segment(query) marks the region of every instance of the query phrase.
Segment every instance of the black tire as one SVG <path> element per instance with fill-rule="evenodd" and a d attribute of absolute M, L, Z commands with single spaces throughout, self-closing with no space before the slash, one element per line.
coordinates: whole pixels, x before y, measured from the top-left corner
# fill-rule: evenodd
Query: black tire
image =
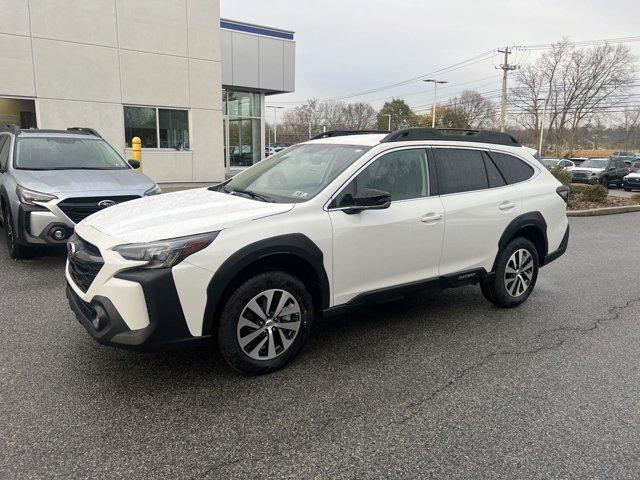
<path fill-rule="evenodd" d="M 516 237 L 498 254 L 495 273 L 492 281 L 481 283 L 481 290 L 484 296 L 488 301 L 501 308 L 512 308 L 520 305 L 527 300 L 534 288 L 536 283 L 539 269 L 539 259 L 538 252 L 534 244 L 526 238 L 520 237 Z M 520 294 L 516 296 L 510 294 L 507 290 L 505 272 L 507 268 L 507 264 L 514 253 L 520 250 L 526 250 L 531 257 L 533 264 L 533 269 L 530 281 L 526 289 Z"/>
<path fill-rule="evenodd" d="M 311 296 L 301 281 L 293 276 L 281 271 L 273 271 L 259 274 L 243 283 L 231 296 L 224 307 L 218 325 L 218 333 L 217 338 L 219 351 L 223 357 L 232 368 L 246 375 L 259 375 L 273 372 L 287 365 L 298 353 L 306 341 L 313 322 L 313 304 Z M 263 360 L 252 358 L 244 351 L 239 342 L 238 325 L 241 316 L 250 301 L 263 292 L 272 289 L 280 289 L 290 294 L 296 301 L 300 311 L 300 326 L 292 343 L 287 347 L 281 342 L 280 347 L 285 349 L 274 358 Z M 261 326 L 266 327 L 263 322 Z"/>
<path fill-rule="evenodd" d="M 609 187 L 609 179 L 606 177 L 605 177 L 600 180 L 600 184 L 604 187 L 608 189 Z"/>
<path fill-rule="evenodd" d="M 625 187 L 624 190 L 624 191 L 629 192 L 633 190 L 630 188 Z"/>
<path fill-rule="evenodd" d="M 23 259 L 30 258 L 33 253 L 31 248 L 17 243 L 15 233 L 15 226 L 11 212 L 9 208 L 5 207 L 3 214 L 3 225 L 5 233 L 5 240 L 10 257 L 16 259 Z"/>

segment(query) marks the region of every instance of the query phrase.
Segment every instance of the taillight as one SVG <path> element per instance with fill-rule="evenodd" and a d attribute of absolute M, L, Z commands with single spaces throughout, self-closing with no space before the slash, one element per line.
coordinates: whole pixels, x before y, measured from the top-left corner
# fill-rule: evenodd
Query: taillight
<path fill-rule="evenodd" d="M 556 191 L 561 198 L 566 202 L 564 203 L 568 203 L 569 198 L 570 190 L 567 186 L 564 185 L 560 185 L 556 190 Z"/>

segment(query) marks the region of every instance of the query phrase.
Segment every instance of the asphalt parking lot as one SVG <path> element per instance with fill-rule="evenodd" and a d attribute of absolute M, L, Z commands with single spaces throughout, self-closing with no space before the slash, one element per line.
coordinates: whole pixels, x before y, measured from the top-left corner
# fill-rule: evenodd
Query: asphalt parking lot
<path fill-rule="evenodd" d="M 308 346 L 289 368 L 263 378 L 241 378 L 207 350 L 157 353 L 141 355 L 99 346 L 85 333 L 68 309 L 64 295 L 63 254 L 19 262 L 9 260 L 3 243 L 0 250 L 0 478 L 445 478 L 637 478 L 640 462 L 640 290 L 635 249 L 640 233 L 640 213 L 572 219 L 572 236 L 568 254 L 541 271 L 536 291 L 526 304 L 516 310 L 499 310 L 489 305 L 475 287 L 436 292 L 367 309 L 318 324 Z"/>

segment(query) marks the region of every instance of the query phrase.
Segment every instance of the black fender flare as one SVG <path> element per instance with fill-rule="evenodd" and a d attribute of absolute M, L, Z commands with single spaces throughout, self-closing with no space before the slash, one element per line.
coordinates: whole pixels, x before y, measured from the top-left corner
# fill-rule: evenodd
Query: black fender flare
<path fill-rule="evenodd" d="M 499 253 L 509 242 L 514 236 L 519 231 L 526 227 L 532 227 L 540 231 L 544 240 L 544 251 L 539 253 L 541 258 L 545 258 L 548 252 L 547 224 L 542 214 L 538 211 L 534 211 L 519 215 L 510 222 L 505 229 L 498 243 L 498 252 L 491 271 L 495 272 L 497 266 L 496 264 Z"/>
<path fill-rule="evenodd" d="M 319 283 L 321 309 L 328 309 L 330 302 L 330 289 L 328 277 L 324 265 L 324 256 L 321 249 L 310 239 L 302 234 L 287 234 L 258 241 L 242 248 L 229 257 L 217 270 L 213 276 L 207 288 L 207 303 L 203 320 L 203 335 L 212 335 L 212 327 L 215 313 L 218 309 L 221 298 L 226 289 L 232 281 L 241 271 L 255 262 L 273 255 L 290 255 L 306 262 L 312 269 Z"/>

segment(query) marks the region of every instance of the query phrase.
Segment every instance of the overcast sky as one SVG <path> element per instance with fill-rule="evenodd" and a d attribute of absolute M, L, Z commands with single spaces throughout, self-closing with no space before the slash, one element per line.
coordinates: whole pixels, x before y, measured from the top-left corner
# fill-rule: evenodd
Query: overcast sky
<path fill-rule="evenodd" d="M 547 44 L 558 41 L 565 36 L 574 41 L 640 36 L 640 0 L 519 0 L 515 1 L 483 0 L 446 1 L 410 0 L 325 0 L 321 1 L 289 0 L 221 0 L 221 17 L 296 31 L 296 93 L 271 96 L 267 103 L 299 102 L 311 97 L 323 99 L 361 92 L 420 76 L 471 58 L 502 46 Z M 491 96 L 500 88 L 501 71 L 494 69 L 501 59 L 497 56 L 442 75 L 451 84 L 440 89 L 442 99 L 455 95 L 466 88 L 472 88 Z M 398 87 L 351 98 L 345 101 L 367 100 L 378 107 L 386 100 L 394 96 L 403 98 L 418 111 L 426 109 L 432 98 L 432 87 L 417 81 Z M 540 51 L 516 50 L 510 59 L 510 64 L 533 61 Z M 626 44 L 640 56 L 640 42 Z"/>

